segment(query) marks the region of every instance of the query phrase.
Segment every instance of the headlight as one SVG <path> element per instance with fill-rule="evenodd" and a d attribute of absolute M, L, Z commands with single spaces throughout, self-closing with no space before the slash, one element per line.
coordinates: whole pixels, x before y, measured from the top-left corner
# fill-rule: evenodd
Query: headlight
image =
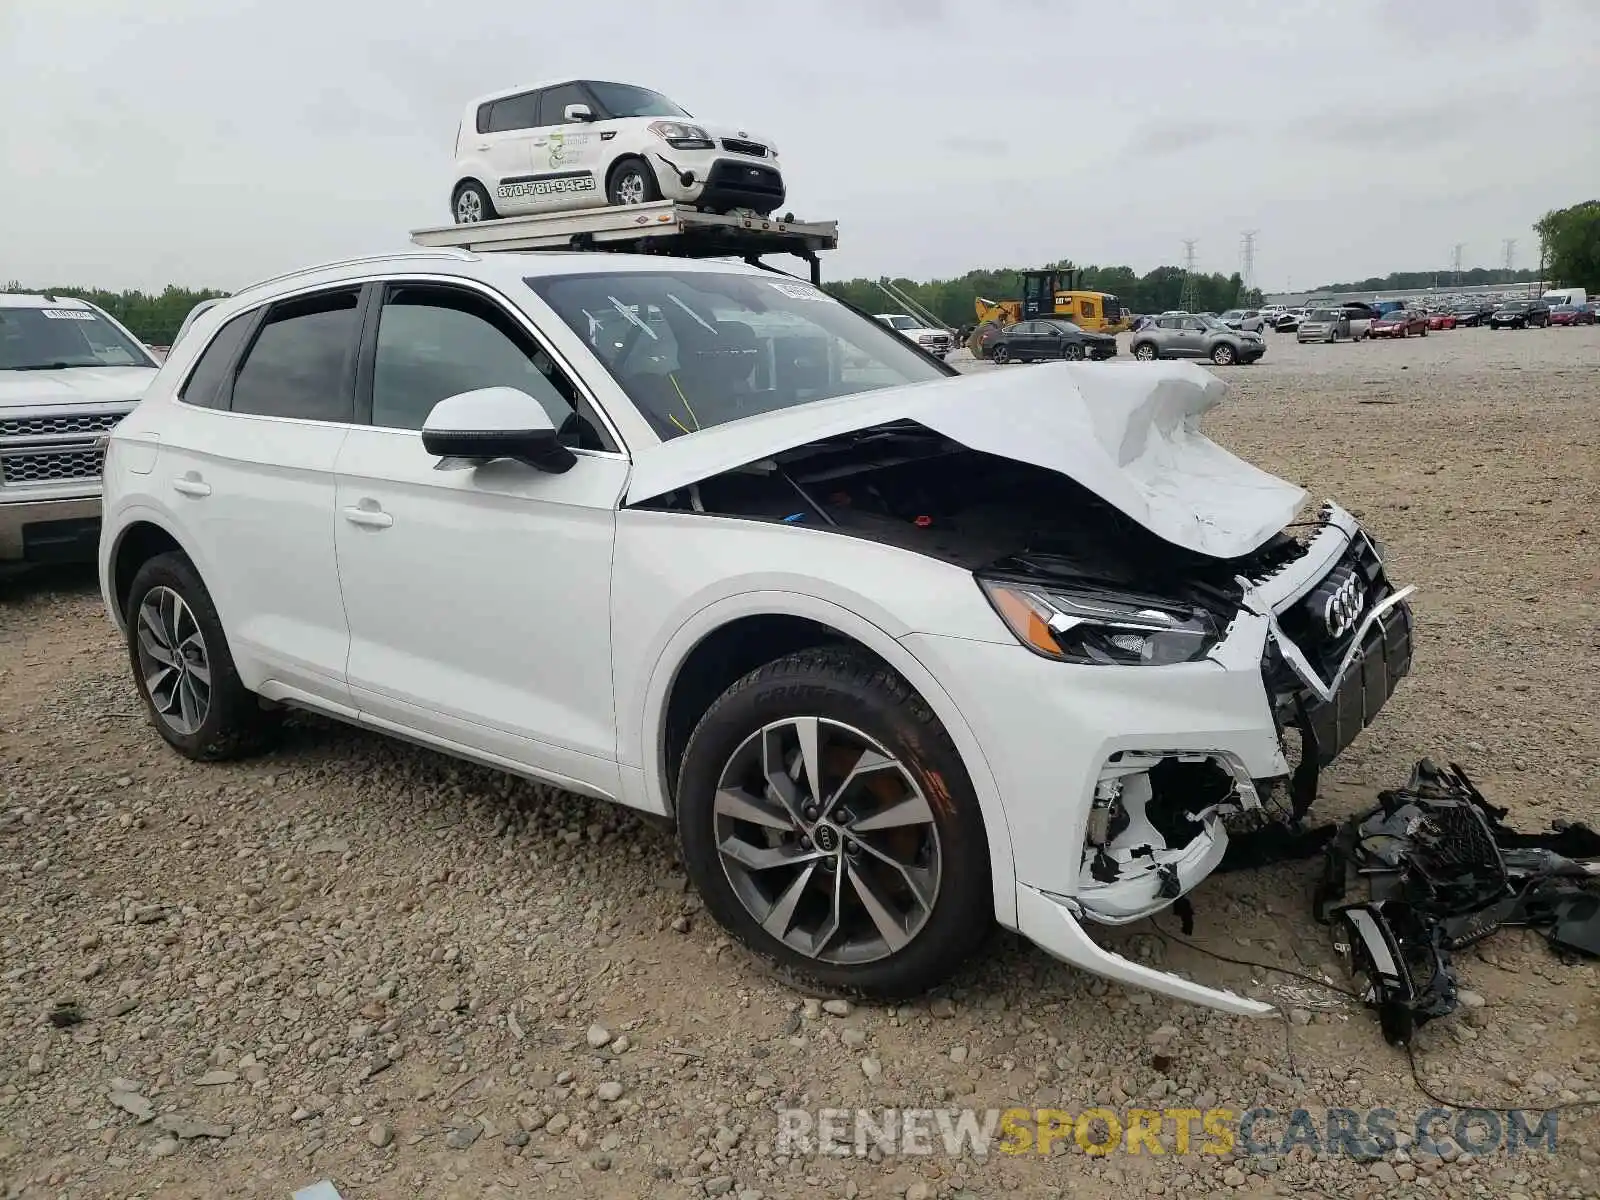
<path fill-rule="evenodd" d="M 650 132 L 666 141 L 676 149 L 710 149 L 714 147 L 714 143 L 705 129 L 697 125 L 672 121 L 656 121 L 647 126 Z"/>
<path fill-rule="evenodd" d="M 980 584 L 999 615 L 1023 644 L 1043 656 L 1067 662 L 1108 665 L 1168 665 L 1192 661 L 1202 657 L 1217 640 L 1216 627 L 1208 615 L 1198 611 L 1183 611 L 1106 598 L 981 579 Z"/>

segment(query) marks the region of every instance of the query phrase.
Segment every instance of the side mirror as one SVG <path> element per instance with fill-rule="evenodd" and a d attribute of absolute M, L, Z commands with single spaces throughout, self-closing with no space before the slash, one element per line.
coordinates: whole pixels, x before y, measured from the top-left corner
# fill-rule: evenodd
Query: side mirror
<path fill-rule="evenodd" d="M 592 111 L 588 105 L 579 103 L 567 104 L 563 110 L 564 120 L 568 123 L 576 123 L 593 121 L 594 117 Z"/>
<path fill-rule="evenodd" d="M 422 427 L 422 439 L 425 452 L 442 458 L 436 469 L 446 470 L 475 467 L 496 459 L 512 459 L 549 473 L 563 473 L 573 466 L 577 457 L 558 440 L 558 433 L 544 407 L 530 395 L 515 388 L 501 386 L 480 389 L 448 397 L 435 404 Z"/>

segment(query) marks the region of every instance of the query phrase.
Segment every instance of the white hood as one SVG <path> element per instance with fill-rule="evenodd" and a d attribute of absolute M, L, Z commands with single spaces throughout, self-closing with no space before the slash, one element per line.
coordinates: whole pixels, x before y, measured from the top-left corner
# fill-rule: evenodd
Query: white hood
<path fill-rule="evenodd" d="M 1221 402 L 1227 388 L 1214 375 L 1190 363 L 1130 363 L 1058 364 L 1010 369 L 841 397 L 753 416 L 673 439 L 636 452 L 626 501 L 640 502 L 814 441 L 901 420 L 912 420 L 971 449 L 1045 468 L 1071 478 L 1165 540 L 1211 557 L 1234 558 L 1251 552 L 1291 522 L 1308 493 L 1241 460 L 1198 432 L 1200 416 Z"/>
<path fill-rule="evenodd" d="M 157 373 L 157 368 L 141 366 L 110 366 L 106 367 L 81 367 L 42 371 L 0 370 L 0 409 L 24 406 L 64 406 L 93 403 L 108 404 L 133 403 L 139 400 Z"/>

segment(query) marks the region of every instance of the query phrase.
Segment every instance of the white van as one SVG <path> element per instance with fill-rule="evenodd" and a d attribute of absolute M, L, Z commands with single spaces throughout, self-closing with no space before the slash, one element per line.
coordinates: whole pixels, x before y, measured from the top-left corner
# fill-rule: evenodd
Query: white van
<path fill-rule="evenodd" d="M 1580 307 L 1587 305 L 1587 296 L 1584 288 L 1578 287 L 1568 288 L 1556 289 L 1545 292 L 1541 297 L 1541 301 L 1549 307 L 1555 307 L 1559 305 L 1565 305 Z"/>

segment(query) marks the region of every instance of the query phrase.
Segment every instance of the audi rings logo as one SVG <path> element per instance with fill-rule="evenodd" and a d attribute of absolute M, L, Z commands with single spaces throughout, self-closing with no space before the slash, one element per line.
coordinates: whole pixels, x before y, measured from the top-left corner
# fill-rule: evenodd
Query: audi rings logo
<path fill-rule="evenodd" d="M 1335 639 L 1343 638 L 1354 628 L 1365 607 L 1365 596 L 1360 576 L 1353 572 L 1346 572 L 1333 588 L 1319 592 L 1320 603 L 1317 612 L 1329 635 Z"/>

